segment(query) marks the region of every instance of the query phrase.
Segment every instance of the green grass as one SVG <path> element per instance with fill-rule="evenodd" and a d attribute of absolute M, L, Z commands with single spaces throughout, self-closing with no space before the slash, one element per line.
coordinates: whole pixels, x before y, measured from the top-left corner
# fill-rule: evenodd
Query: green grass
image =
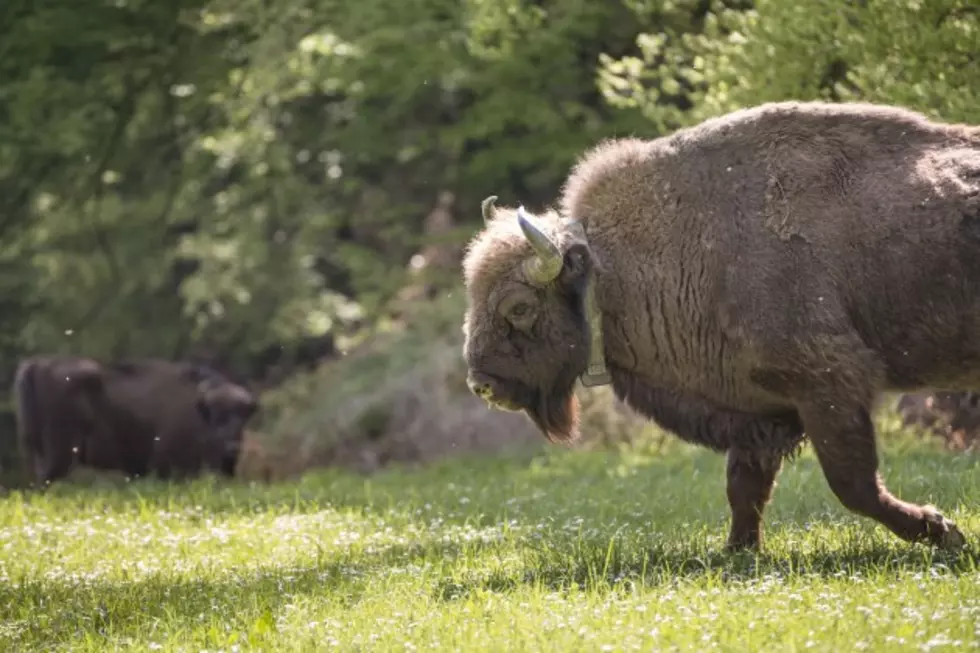
<path fill-rule="evenodd" d="M 681 446 L 658 459 L 638 453 L 581 453 L 554 448 L 535 457 L 511 455 L 446 463 L 421 471 L 390 471 L 370 479 L 332 472 L 314 473 L 295 483 L 258 487 L 203 479 L 179 487 L 150 482 L 57 486 L 45 495 L 13 493 L 0 500 L 0 651 L 61 650 L 222 651 L 365 650 L 569 650 L 908 651 L 972 649 L 980 638 L 980 456 L 953 456 L 922 446 L 894 445 L 883 453 L 887 485 L 902 497 L 935 503 L 960 525 L 970 541 L 970 551 L 954 556 L 900 541 L 878 525 L 850 514 L 832 497 L 809 451 L 784 471 L 767 519 L 767 551 L 759 556 L 721 552 L 728 523 L 723 457 Z"/>

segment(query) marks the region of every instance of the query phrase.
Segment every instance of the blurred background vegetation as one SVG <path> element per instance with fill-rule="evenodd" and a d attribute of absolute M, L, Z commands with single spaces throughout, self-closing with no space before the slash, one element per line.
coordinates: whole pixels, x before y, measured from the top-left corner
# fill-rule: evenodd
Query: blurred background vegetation
<path fill-rule="evenodd" d="M 537 0 L 6 0 L 0 8 L 0 367 L 5 397 L 19 357 L 44 351 L 101 357 L 154 356 L 207 361 L 263 391 L 264 410 L 255 430 L 268 455 L 283 469 L 337 462 L 364 468 L 542 440 L 523 417 L 488 410 L 464 390 L 460 351 L 462 307 L 458 258 L 464 242 L 481 224 L 479 201 L 491 194 L 538 209 L 553 199 L 577 154 L 605 136 L 655 136 L 737 108 L 786 98 L 896 103 L 945 120 L 980 123 L 980 6 L 973 0 Z M 586 393 L 586 443 L 631 442 L 645 438 L 646 428 L 600 391 Z M 14 442 L 10 407 L 3 422 L 3 442 Z"/>

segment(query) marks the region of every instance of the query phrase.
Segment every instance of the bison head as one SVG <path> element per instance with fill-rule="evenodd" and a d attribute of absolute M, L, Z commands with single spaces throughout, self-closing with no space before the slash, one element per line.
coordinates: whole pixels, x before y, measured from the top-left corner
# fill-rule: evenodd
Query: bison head
<path fill-rule="evenodd" d="M 75 427 L 86 433 L 95 432 L 109 411 L 103 370 L 100 364 L 94 360 L 86 358 L 65 358 L 52 363 L 50 370 L 52 378 L 67 401 L 69 409 L 62 413 L 64 419 L 73 422 Z"/>
<path fill-rule="evenodd" d="M 589 330 L 583 302 L 592 260 L 587 244 L 569 229 L 563 228 L 559 216 L 552 211 L 537 219 L 522 209 L 494 209 L 492 195 L 482 203 L 486 228 L 471 241 L 463 263 L 468 303 L 463 329 L 465 335 L 464 354 L 468 367 L 467 383 L 471 391 L 495 407 L 512 411 L 523 410 L 550 441 L 569 441 L 577 436 L 578 405 L 574 395 L 575 380 L 586 370 L 589 352 Z"/>
<path fill-rule="evenodd" d="M 224 473 L 231 475 L 237 462 L 245 427 L 258 408 L 258 404 L 253 394 L 245 388 L 229 381 L 221 379 L 210 378 L 202 381 L 198 384 L 197 408 L 204 422 L 209 426 L 212 441 L 216 446 L 218 465 Z"/>

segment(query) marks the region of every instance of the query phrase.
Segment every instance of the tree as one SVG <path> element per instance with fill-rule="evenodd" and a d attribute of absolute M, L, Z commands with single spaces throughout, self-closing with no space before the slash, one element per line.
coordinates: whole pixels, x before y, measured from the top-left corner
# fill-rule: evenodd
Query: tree
<path fill-rule="evenodd" d="M 867 101 L 902 105 L 945 120 L 980 123 L 980 106 L 974 96 L 980 82 L 980 7 L 969 0 L 898 0 L 820 0 L 804 3 L 757 0 L 752 9 L 713 1 L 700 34 L 680 34 L 672 31 L 638 36 L 639 55 L 604 59 L 601 75 L 605 95 L 612 105 L 639 109 L 664 129 L 692 123 L 739 108 L 777 100 Z M 684 112 L 663 104 L 661 99 L 680 93 L 688 98 L 692 106 Z"/>

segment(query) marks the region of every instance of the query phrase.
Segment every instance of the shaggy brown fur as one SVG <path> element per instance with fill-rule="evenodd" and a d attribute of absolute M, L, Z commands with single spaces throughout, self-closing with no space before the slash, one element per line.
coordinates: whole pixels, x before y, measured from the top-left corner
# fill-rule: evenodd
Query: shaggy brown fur
<path fill-rule="evenodd" d="M 561 270 L 552 281 L 528 263 L 548 259 L 546 246 L 533 249 L 511 210 L 501 209 L 471 244 L 463 265 L 469 303 L 464 325 L 470 388 L 494 405 L 526 412 L 551 440 L 567 441 L 576 435 L 574 380 L 585 371 L 589 336 L 582 300 L 586 277 L 592 271 L 605 335 L 605 353 L 616 394 L 630 406 L 686 440 L 728 453 L 728 496 L 732 513 L 729 548 L 761 545 L 763 513 L 782 462 L 808 435 L 831 489 L 848 509 L 879 521 L 903 539 L 953 547 L 964 544 L 958 529 L 933 508 L 895 499 L 881 480 L 870 408 L 879 392 L 929 387 L 980 388 L 980 282 L 980 128 L 940 124 L 903 109 L 873 105 L 788 102 L 741 110 L 655 140 L 623 139 L 603 143 L 581 158 L 564 186 L 559 214 L 584 225 L 585 243 L 552 211 L 534 220 L 557 247 Z"/>
<path fill-rule="evenodd" d="M 202 366 L 148 359 L 103 364 L 88 358 L 40 356 L 22 360 L 14 377 L 19 438 L 27 470 L 41 486 L 67 475 L 76 463 L 137 476 L 153 471 L 163 477 L 193 474 L 205 467 L 233 476 L 245 424 L 258 408 L 252 393 Z"/>

